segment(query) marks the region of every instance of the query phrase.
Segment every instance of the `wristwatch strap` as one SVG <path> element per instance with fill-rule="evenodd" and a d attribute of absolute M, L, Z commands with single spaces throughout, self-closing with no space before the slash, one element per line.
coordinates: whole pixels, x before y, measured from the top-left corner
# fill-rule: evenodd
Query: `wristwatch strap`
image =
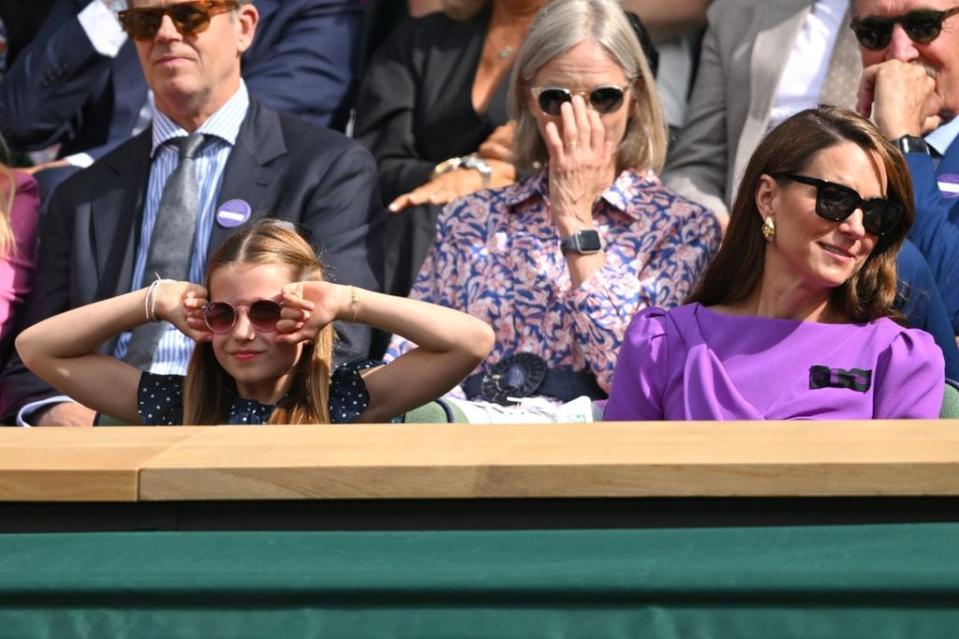
<path fill-rule="evenodd" d="M 903 154 L 912 153 L 919 153 L 931 155 L 930 149 L 927 143 L 923 138 L 906 134 L 902 136 L 895 141 L 896 145 Z"/>

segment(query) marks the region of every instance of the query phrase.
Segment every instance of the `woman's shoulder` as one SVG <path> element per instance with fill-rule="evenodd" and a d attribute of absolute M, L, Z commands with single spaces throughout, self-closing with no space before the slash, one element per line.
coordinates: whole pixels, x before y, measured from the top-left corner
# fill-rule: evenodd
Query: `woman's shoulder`
<path fill-rule="evenodd" d="M 863 339 L 879 343 L 886 347 L 896 344 L 905 348 L 907 353 L 940 353 L 939 348 L 931 334 L 920 329 L 906 327 L 899 324 L 891 319 L 884 317 L 869 322 L 863 325 Z"/>
<path fill-rule="evenodd" d="M 478 190 L 456 199 L 446 206 L 441 217 L 441 222 L 463 225 L 470 225 L 480 218 L 485 225 L 489 220 L 491 215 L 506 215 L 514 206 L 536 199 L 542 200 L 544 172 L 537 172 L 517 182 L 505 186 Z"/>
<path fill-rule="evenodd" d="M 716 221 L 718 229 L 718 218 L 711 210 L 678 193 L 664 183 L 655 172 L 630 169 L 625 173 L 628 181 L 631 199 L 638 202 L 655 206 L 673 217 L 681 219 L 705 219 Z"/>
<path fill-rule="evenodd" d="M 701 306 L 697 303 L 683 305 L 668 310 L 655 306 L 650 306 L 639 311 L 634 315 L 627 332 L 627 339 L 656 339 L 672 333 L 679 335 L 685 334 L 689 329 L 690 323 L 695 321 L 696 313 Z"/>

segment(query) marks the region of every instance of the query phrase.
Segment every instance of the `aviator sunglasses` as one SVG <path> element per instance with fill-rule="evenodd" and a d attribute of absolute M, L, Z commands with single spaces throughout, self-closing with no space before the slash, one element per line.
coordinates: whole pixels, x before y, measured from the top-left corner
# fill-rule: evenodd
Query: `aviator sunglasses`
<path fill-rule="evenodd" d="M 630 84 L 623 87 L 611 86 L 600 86 L 588 91 L 574 91 L 561 87 L 533 87 L 531 92 L 543 113 L 552 116 L 559 116 L 561 112 L 561 105 L 565 102 L 570 102 L 575 94 L 585 97 L 593 108 L 600 114 L 607 114 L 618 110 L 623 103 L 626 91 L 630 88 Z"/>
<path fill-rule="evenodd" d="M 276 330 L 277 323 L 281 318 L 282 304 L 274 300 L 260 299 L 248 305 L 239 305 L 235 306 L 227 302 L 210 302 L 203 306 L 202 311 L 205 324 L 214 334 L 222 334 L 231 331 L 235 325 L 239 311 L 245 309 L 248 320 L 255 330 L 262 332 L 272 332 Z"/>
<path fill-rule="evenodd" d="M 153 39 L 160 29 L 164 16 L 169 15 L 177 31 L 184 36 L 188 36 L 203 32 L 209 27 L 212 16 L 230 11 L 238 7 L 238 2 L 231 0 L 207 0 L 205 1 L 183 2 L 162 7 L 144 8 L 133 8 L 118 12 L 118 17 L 124 29 L 129 36 L 137 40 L 146 40 Z"/>
<path fill-rule="evenodd" d="M 872 50 L 880 50 L 885 48 L 889 45 L 895 24 L 899 23 L 912 41 L 919 44 L 928 44 L 937 38 L 941 32 L 945 20 L 959 12 L 959 6 L 948 10 L 940 11 L 929 9 L 918 9 L 899 16 L 869 16 L 852 20 L 850 26 L 854 31 L 858 41 L 864 48 Z"/>
<path fill-rule="evenodd" d="M 854 190 L 849 187 L 817 178 L 790 173 L 782 173 L 774 176 L 817 187 L 815 212 L 821 217 L 831 221 L 840 222 L 848 218 L 859 207 L 863 212 L 863 227 L 867 232 L 876 236 L 881 236 L 897 227 L 902 214 L 902 207 L 897 203 L 885 198 L 874 198 L 864 199 Z"/>

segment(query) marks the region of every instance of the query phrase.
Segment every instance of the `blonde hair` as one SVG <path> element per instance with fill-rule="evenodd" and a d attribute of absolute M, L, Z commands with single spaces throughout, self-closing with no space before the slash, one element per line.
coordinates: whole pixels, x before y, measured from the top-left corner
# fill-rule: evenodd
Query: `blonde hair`
<path fill-rule="evenodd" d="M 16 244 L 10 218 L 16 193 L 16 181 L 12 171 L 9 167 L 10 161 L 10 153 L 5 141 L 0 136 L 0 259 L 16 254 Z M 2 186 L 5 182 L 9 186 L 5 188 Z"/>
<path fill-rule="evenodd" d="M 509 101 L 510 117 L 517 121 L 514 145 L 514 162 L 521 168 L 531 169 L 548 161 L 548 153 L 534 118 L 528 108 L 531 84 L 536 73 L 550 61 L 582 42 L 593 41 L 604 49 L 612 61 L 619 65 L 630 80 L 632 99 L 626 133 L 617 150 L 617 171 L 629 168 L 648 168 L 661 172 L 666 156 L 667 128 L 657 96 L 652 72 L 633 28 L 617 0 L 553 0 L 541 10 L 534 20 L 518 53 L 511 80 Z"/>
<path fill-rule="evenodd" d="M 322 268 L 310 244 L 298 234 L 290 223 L 273 220 L 263 220 L 230 237 L 209 260 L 206 277 L 208 291 L 211 276 L 217 269 L 234 264 L 276 264 L 288 266 L 295 281 L 322 281 Z M 276 407 L 268 421 L 272 424 L 303 424 L 330 423 L 329 407 L 329 383 L 331 370 L 333 330 L 328 324 L 316 337 L 312 345 L 304 345 L 296 366 L 290 390 Z M 184 384 L 183 403 L 184 424 L 199 425 L 216 425 L 226 422 L 231 399 L 237 394 L 235 380 L 219 365 L 209 341 L 198 343 L 191 358 Z"/>

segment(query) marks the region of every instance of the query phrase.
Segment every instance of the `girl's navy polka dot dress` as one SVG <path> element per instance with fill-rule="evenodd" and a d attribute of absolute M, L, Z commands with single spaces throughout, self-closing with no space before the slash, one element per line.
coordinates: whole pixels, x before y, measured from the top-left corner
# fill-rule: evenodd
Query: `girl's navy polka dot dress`
<path fill-rule="evenodd" d="M 182 425 L 182 390 L 184 377 L 179 375 L 162 375 L 145 372 L 141 376 L 138 389 L 138 410 L 141 422 L 146 425 Z M 338 367 L 330 378 L 329 409 L 332 423 L 351 423 L 367 408 L 369 401 L 368 391 L 360 374 L 363 370 L 381 365 L 382 361 L 361 360 Z M 230 407 L 226 424 L 235 425 L 257 425 L 266 423 L 274 409 L 275 405 L 268 405 L 235 396 Z"/>

